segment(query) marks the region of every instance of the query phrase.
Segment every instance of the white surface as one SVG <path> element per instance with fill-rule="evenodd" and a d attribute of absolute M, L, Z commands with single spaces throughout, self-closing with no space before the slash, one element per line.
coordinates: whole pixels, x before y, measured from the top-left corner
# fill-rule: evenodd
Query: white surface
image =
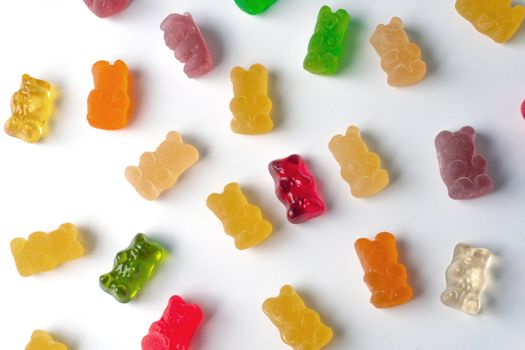
<path fill-rule="evenodd" d="M 35 146 L 1 134 L 0 141 L 1 180 L 0 185 L 0 263 L 3 275 L 0 301 L 1 349 L 23 349 L 34 329 L 46 329 L 76 350 L 137 349 L 151 322 L 158 319 L 172 293 L 202 305 L 206 319 L 193 344 L 192 350 L 251 350 L 286 349 L 274 327 L 260 309 L 264 298 L 276 295 L 283 283 L 292 283 L 337 335 L 327 349 L 522 349 L 524 317 L 525 182 L 525 124 L 518 112 L 523 97 L 525 34 L 523 29 L 507 45 L 498 45 L 482 35 L 454 11 L 453 1 L 387 0 L 321 1 L 281 0 L 263 16 L 251 17 L 238 10 L 232 0 L 137 0 L 122 14 L 108 21 L 95 17 L 80 0 L 0 1 L 0 36 L 2 52 L 0 95 L 0 113 L 4 121 L 10 115 L 9 102 L 23 72 L 59 84 L 63 94 L 49 137 Z M 433 140 L 441 129 L 455 130 L 467 124 L 478 130 L 480 150 L 486 154 L 497 187 L 493 194 L 473 201 L 450 201 L 439 175 Z M 383 229 L 397 234 L 416 295 L 412 302 L 386 311 L 372 308 L 353 245 L 357 237 L 371 237 Z M 91 65 L 98 60 L 123 58 L 138 75 L 143 96 L 133 124 L 121 131 L 111 132 L 92 129 L 86 121 L 86 98 L 92 87 Z M 491 300 L 478 317 L 468 316 L 440 304 L 439 295 L 444 287 L 444 272 L 451 259 L 454 245 L 461 241 L 488 248 L 500 257 L 494 281 L 488 291 Z M 124 179 L 124 167 L 137 163 L 140 153 L 154 149 L 171 129 L 180 131 L 188 142 L 197 145 L 203 157 L 174 188 L 153 204 L 142 199 Z M 127 245 L 139 230 L 164 241 L 173 253 L 136 300 L 123 306 L 99 289 L 97 276 L 110 270 L 115 253 Z M 35 277 L 22 278 L 17 274 L 9 249 L 9 240 L 39 230 L 51 230 L 68 221 L 76 224 L 88 235 L 92 247 L 86 257 Z M 318 10 L 323 3 L 347 9 L 363 26 L 357 34 L 356 54 L 336 78 L 313 76 L 301 68 Z M 260 61 L 271 71 L 276 129 L 268 135 L 256 137 L 236 135 L 229 130 L 231 89 L 229 70 L 237 64 L 246 67 Z M 393 178 L 390 187 L 370 200 L 354 200 L 326 144 L 334 134 L 343 133 L 349 124 L 359 125 L 369 146 L 381 155 Z M 267 171 L 267 162 L 294 153 L 302 153 L 319 182 L 330 209 L 326 215 L 295 227 L 286 221 L 284 208 L 275 197 L 273 182 Z M 412 39 L 420 44 L 431 72 L 418 86 L 402 89 L 388 88 L 377 56 L 367 41 L 376 24 L 389 21 L 395 14 L 403 19 Z M 229 181 L 238 181 L 276 226 L 273 237 L 257 248 L 239 252 L 205 204 L 206 195 L 220 191 Z M 190 11 L 211 42 L 218 65 L 209 75 L 197 80 L 188 80 L 170 51 L 165 47 L 159 24 L 168 13 Z"/>

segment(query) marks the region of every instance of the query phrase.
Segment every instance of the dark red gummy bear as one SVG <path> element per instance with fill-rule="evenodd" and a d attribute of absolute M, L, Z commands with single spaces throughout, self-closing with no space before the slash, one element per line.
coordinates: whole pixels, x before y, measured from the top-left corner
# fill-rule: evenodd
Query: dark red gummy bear
<path fill-rule="evenodd" d="M 189 350 L 189 344 L 203 317 L 202 312 L 199 306 L 195 304 L 188 304 L 179 296 L 172 296 L 169 301 L 168 305 L 163 314 L 162 318 L 158 321 L 154 322 L 150 327 L 149 332 L 142 340 L 142 350 Z"/>
<path fill-rule="evenodd" d="M 88 7 L 93 13 L 99 17 L 103 18 L 112 16 L 120 12 L 126 8 L 131 0 L 84 0 L 84 1 Z"/>
<path fill-rule="evenodd" d="M 453 199 L 471 199 L 482 196 L 491 192 L 493 188 L 493 180 L 487 173 L 487 162 L 485 158 L 476 152 L 475 137 L 475 131 L 471 126 L 466 126 L 455 132 L 445 131 L 440 132 L 435 139 L 435 143 L 440 169 L 441 176 L 448 189 L 449 197 Z"/>
<path fill-rule="evenodd" d="M 269 164 L 269 170 L 275 182 L 276 188 L 276 194 L 279 199 L 286 207 L 288 220 L 292 223 L 301 223 L 320 215 L 325 212 L 325 205 L 323 200 L 317 192 L 315 180 L 307 168 L 302 158 L 298 155 L 292 155 L 286 158 L 273 161 Z"/>

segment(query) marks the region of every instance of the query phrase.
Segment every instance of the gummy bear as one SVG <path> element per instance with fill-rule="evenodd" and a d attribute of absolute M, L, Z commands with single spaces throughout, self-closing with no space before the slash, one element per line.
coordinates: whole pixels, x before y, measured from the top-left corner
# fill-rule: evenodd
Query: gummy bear
<path fill-rule="evenodd" d="M 331 328 L 323 324 L 318 313 L 314 310 L 307 307 L 301 298 L 290 285 L 285 285 L 281 288 L 279 296 L 265 300 L 262 307 L 264 312 L 279 330 L 282 340 L 291 347 L 296 350 L 319 350 L 329 343 L 333 336 L 333 332 Z"/>
<path fill-rule="evenodd" d="M 493 188 L 493 180 L 487 173 L 487 161 L 483 156 L 477 153 L 475 143 L 476 132 L 471 126 L 466 126 L 455 132 L 443 131 L 438 134 L 435 140 L 435 145 L 440 168 L 441 176 L 448 189 L 449 197 L 453 199 L 472 199 L 482 196 L 491 192 Z"/>
<path fill-rule="evenodd" d="M 99 61 L 94 64 L 92 68 L 92 72 L 94 80 L 95 89 L 90 92 L 88 99 L 88 108 L 87 119 L 90 125 L 96 128 L 108 130 L 115 130 L 123 128 L 128 124 L 131 114 L 131 81 L 129 71 L 127 66 L 122 60 L 118 60 L 112 65 L 106 61 Z"/>
<path fill-rule="evenodd" d="M 165 256 L 166 252 L 160 244 L 148 238 L 145 234 L 139 233 L 134 238 L 132 242 L 127 249 L 118 252 L 115 258 L 113 268 L 111 272 L 101 275 L 99 279 L 100 287 L 106 292 L 111 295 L 118 301 L 122 303 L 126 303 L 134 299 L 138 293 L 152 276 L 154 272 Z"/>
<path fill-rule="evenodd" d="M 66 223 L 61 225 L 58 229 L 47 233 L 38 231 L 30 234 L 27 240 L 23 238 L 15 238 L 10 242 L 11 249 L 19 274 L 24 277 L 51 270 L 64 263 L 81 257 L 84 253 L 84 249 L 78 238 L 78 231 L 74 224 Z"/>
<path fill-rule="evenodd" d="M 139 166 L 130 166 L 126 168 L 125 175 L 127 179 L 141 196 L 148 200 L 155 200 L 164 191 L 174 186 L 180 176 L 199 159 L 199 154 L 196 148 L 189 144 L 184 144 L 181 135 L 174 131 L 170 131 L 167 135 L 165 140 L 158 146 L 155 152 L 146 152 L 141 155 Z"/>
<path fill-rule="evenodd" d="M 212 56 L 205 40 L 200 30 L 189 13 L 183 15 L 175 14 L 171 14 L 161 23 L 160 27 L 164 32 L 164 37 L 166 45 L 174 52 L 176 59 L 185 64 L 184 69 L 185 74 L 190 78 L 195 78 L 203 75 L 209 72 L 213 67 Z"/>
<path fill-rule="evenodd" d="M 383 190 L 389 184 L 389 176 L 386 170 L 381 168 L 381 160 L 376 153 L 369 152 L 367 146 L 362 139 L 358 128 L 354 126 L 350 126 L 347 130 L 345 135 L 338 135 L 332 138 L 329 144 L 329 148 L 332 153 L 341 167 L 341 175 L 346 182 L 350 185 L 353 196 L 358 198 L 369 197 Z"/>
<path fill-rule="evenodd" d="M 234 67 L 231 72 L 231 80 L 233 84 L 234 97 L 230 104 L 230 109 L 233 115 L 233 119 L 230 124 L 232 131 L 242 134 L 262 134 L 271 131 L 273 127 L 273 123 L 269 114 L 272 108 L 272 102 L 268 96 L 268 72 L 262 64 L 256 64 L 251 66 L 248 71 L 240 67 Z"/>
<path fill-rule="evenodd" d="M 325 213 L 326 208 L 323 200 L 317 192 L 317 186 L 314 178 L 309 171 L 305 164 L 303 159 L 298 155 L 295 154 L 285 158 L 273 161 L 269 165 L 269 170 L 274 180 L 276 189 L 276 194 L 279 199 L 286 207 L 288 220 L 292 223 L 301 223 Z"/>
<path fill-rule="evenodd" d="M 525 119 L 525 100 L 524 100 L 521 105 L 521 113 L 523 118 Z"/>
<path fill-rule="evenodd" d="M 257 206 L 248 203 L 238 183 L 230 183 L 224 187 L 224 192 L 220 194 L 214 193 L 209 196 L 207 200 L 207 205 L 222 222 L 226 233 L 234 237 L 235 245 L 238 249 L 246 249 L 258 245 L 272 234 L 272 223 L 263 219 L 261 211 Z"/>
<path fill-rule="evenodd" d="M 379 24 L 370 38 L 370 42 L 377 52 L 381 59 L 381 66 L 388 76 L 387 81 L 389 85 L 399 87 L 412 85 L 422 80 L 426 73 L 426 65 L 421 56 L 421 51 L 418 45 L 409 41 L 409 39 L 404 29 L 401 19 L 393 17 L 388 25 Z"/>
<path fill-rule="evenodd" d="M 26 74 L 22 76 L 20 89 L 12 95 L 11 106 L 12 114 L 5 124 L 4 128 L 6 133 L 11 136 L 19 138 L 30 143 L 35 143 L 48 134 L 49 128 L 49 124 L 54 108 L 54 103 L 56 96 L 56 92 L 52 85 L 46 81 L 33 78 Z"/>
<path fill-rule="evenodd" d="M 278 0 L 235 0 L 235 2 L 240 9 L 245 12 L 251 15 L 255 15 L 260 14 L 266 11 L 270 6 L 274 4 Z"/>
<path fill-rule="evenodd" d="M 525 17 L 525 6 L 516 6 L 512 7 L 512 0 L 457 0 L 455 5 L 457 12 L 467 20 L 480 32 L 488 36 L 498 43 L 502 43 L 506 42 L 512 38 L 520 27 L 522 22 Z"/>
<path fill-rule="evenodd" d="M 68 350 L 68 347 L 64 344 L 56 341 L 46 332 L 42 330 L 35 330 L 32 334 L 31 339 L 27 346 L 26 345 L 25 350 Z"/>
<path fill-rule="evenodd" d="M 131 0 L 84 0 L 85 3 L 92 12 L 97 16 L 101 18 L 104 18 L 112 16 L 122 11 L 127 7 Z"/>
<path fill-rule="evenodd" d="M 481 306 L 481 297 L 486 285 L 486 275 L 491 254 L 487 249 L 479 248 L 475 248 L 463 243 L 458 243 L 455 248 L 452 261 L 446 271 L 446 289 L 441 295 L 441 300 L 445 305 L 462 311 L 468 314 L 474 315 L 480 312 Z"/>
<path fill-rule="evenodd" d="M 398 254 L 395 236 L 387 232 L 378 233 L 373 241 L 363 238 L 358 239 L 355 243 L 355 248 L 363 269 L 365 273 L 364 280 L 372 294 L 370 301 L 376 308 L 383 308 L 396 306 L 407 302 L 412 299 L 412 290 L 407 281 L 407 272 L 405 266 L 398 262 Z"/>
<path fill-rule="evenodd" d="M 201 309 L 197 304 L 188 304 L 179 296 L 172 296 L 169 301 L 168 305 L 163 314 L 162 318 L 151 325 L 148 334 L 142 340 L 142 350 L 188 350 L 190 347 L 190 342 L 202 320 L 203 316 Z"/>
<path fill-rule="evenodd" d="M 303 66 L 305 70 L 315 74 L 328 75 L 333 75 L 337 73 L 343 49 L 344 40 L 350 20 L 350 16 L 344 9 L 340 9 L 334 12 L 326 5 L 320 8 L 314 32 L 309 42 L 307 55 L 304 60 Z"/>

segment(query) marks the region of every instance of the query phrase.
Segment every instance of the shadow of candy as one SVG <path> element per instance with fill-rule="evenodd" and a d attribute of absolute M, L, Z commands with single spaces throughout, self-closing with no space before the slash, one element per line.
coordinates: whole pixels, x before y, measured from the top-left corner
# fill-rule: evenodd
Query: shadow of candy
<path fill-rule="evenodd" d="M 489 249 L 491 253 L 491 257 L 490 259 L 486 277 L 486 289 L 482 295 L 481 308 L 482 306 L 481 312 L 484 312 L 484 310 L 492 310 L 489 312 L 493 313 L 497 310 L 498 302 L 498 297 L 503 294 L 503 289 L 501 283 L 503 279 L 504 271 L 501 256 L 498 251 L 491 248 Z"/>
<path fill-rule="evenodd" d="M 84 225 L 79 225 L 78 227 L 77 225 L 78 235 L 78 239 L 84 248 L 84 251 L 86 255 L 92 252 L 95 248 L 97 242 L 97 238 L 92 229 Z"/>
<path fill-rule="evenodd" d="M 262 212 L 263 218 L 271 223 L 273 227 L 272 234 L 267 240 L 270 240 L 275 233 L 281 228 L 283 224 L 281 218 L 280 211 L 277 209 L 284 209 L 279 207 L 276 205 L 269 205 L 269 203 L 265 204 L 261 197 L 257 195 L 257 191 L 251 186 L 242 185 L 241 188 L 249 203 L 254 205 L 260 208 Z"/>
<path fill-rule="evenodd" d="M 144 97 L 144 91 L 145 93 L 143 78 L 141 71 L 134 69 L 129 71 L 129 81 L 130 87 L 129 91 L 131 103 L 130 104 L 130 124 L 134 123 L 135 120 L 138 116 L 143 105 Z"/>
<path fill-rule="evenodd" d="M 349 70 L 356 66 L 356 61 L 357 57 L 362 50 L 359 50 L 359 47 L 361 47 L 365 44 L 363 41 L 365 38 L 363 34 L 364 23 L 360 18 L 351 17 L 344 40 L 343 50 L 338 71 L 338 73 Z"/>
<path fill-rule="evenodd" d="M 222 62 L 224 58 L 224 46 L 222 37 L 219 35 L 219 31 L 215 30 L 209 27 L 205 24 L 201 24 L 197 23 L 207 45 L 212 55 L 213 66 L 215 70 Z"/>
<path fill-rule="evenodd" d="M 268 95 L 272 102 L 272 109 L 270 113 L 270 116 L 273 122 L 273 129 L 280 127 L 283 121 L 282 116 L 283 115 L 282 110 L 282 103 L 281 92 L 279 89 L 280 86 L 279 82 L 279 78 L 277 74 L 273 71 L 269 71 L 268 84 Z"/>
<path fill-rule="evenodd" d="M 211 297 L 208 295 L 199 295 L 195 293 L 187 298 L 183 297 L 187 303 L 194 304 L 198 304 L 203 314 L 203 319 L 197 330 L 194 335 L 191 342 L 191 347 L 197 349 L 205 348 L 206 344 L 212 341 L 211 333 L 207 331 L 208 328 L 213 327 L 213 319 L 217 312 L 218 308 L 216 303 L 210 302 Z"/>
<path fill-rule="evenodd" d="M 414 30 L 410 28 L 404 28 L 409 38 L 409 41 L 415 44 L 420 47 L 422 59 L 426 65 L 426 74 L 424 79 L 429 75 L 433 74 L 437 71 L 438 67 L 437 62 L 432 46 L 427 44 L 424 38 L 419 32 Z"/>
<path fill-rule="evenodd" d="M 510 177 L 513 175 L 504 173 L 504 165 L 501 161 L 498 155 L 494 145 L 491 140 L 482 133 L 478 133 L 476 130 L 476 144 L 477 152 L 486 158 L 488 166 L 488 174 L 492 177 L 493 181 L 493 191 L 500 190 L 504 185 L 505 179 Z"/>
<path fill-rule="evenodd" d="M 399 168 L 391 161 L 392 157 L 386 149 L 380 147 L 380 142 L 378 142 L 378 138 L 373 135 L 366 130 L 361 130 L 361 136 L 368 148 L 370 152 L 378 154 L 381 160 L 381 168 L 385 169 L 388 173 L 389 179 L 389 184 L 383 191 L 388 190 L 393 184 L 399 180 L 400 174 Z"/>
<path fill-rule="evenodd" d="M 417 269 L 418 263 L 412 260 L 408 254 L 411 250 L 411 248 L 404 239 L 397 239 L 396 243 L 397 243 L 398 254 L 399 254 L 398 262 L 406 267 L 408 278 L 408 283 L 411 288 L 413 292 L 413 296 L 412 300 L 417 298 L 423 295 L 423 291 Z M 398 238 L 399 236 L 397 233 L 396 235 Z M 443 276 L 444 279 L 444 273 Z"/>
<path fill-rule="evenodd" d="M 66 335 L 66 333 L 63 333 L 59 331 L 50 330 L 48 333 L 53 339 L 54 341 L 65 344 L 66 345 L 68 350 L 76 350 L 80 348 L 79 343 L 77 338 L 70 335 Z"/>

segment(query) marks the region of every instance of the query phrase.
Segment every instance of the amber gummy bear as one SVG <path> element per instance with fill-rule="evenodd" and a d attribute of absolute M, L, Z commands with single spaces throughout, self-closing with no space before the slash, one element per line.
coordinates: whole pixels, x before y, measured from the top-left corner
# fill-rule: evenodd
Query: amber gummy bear
<path fill-rule="evenodd" d="M 46 332 L 42 330 L 35 330 L 32 334 L 30 341 L 25 348 L 25 350 L 68 350 L 68 347 L 64 344 L 56 341 Z"/>
<path fill-rule="evenodd" d="M 378 233 L 373 241 L 363 238 L 358 239 L 355 244 L 355 248 L 363 269 L 365 273 L 364 280 L 372 294 L 370 301 L 376 308 L 383 308 L 396 306 L 407 302 L 412 299 L 412 290 L 407 281 L 408 278 L 405 266 L 398 262 L 398 253 L 395 236 L 387 232 Z"/>

